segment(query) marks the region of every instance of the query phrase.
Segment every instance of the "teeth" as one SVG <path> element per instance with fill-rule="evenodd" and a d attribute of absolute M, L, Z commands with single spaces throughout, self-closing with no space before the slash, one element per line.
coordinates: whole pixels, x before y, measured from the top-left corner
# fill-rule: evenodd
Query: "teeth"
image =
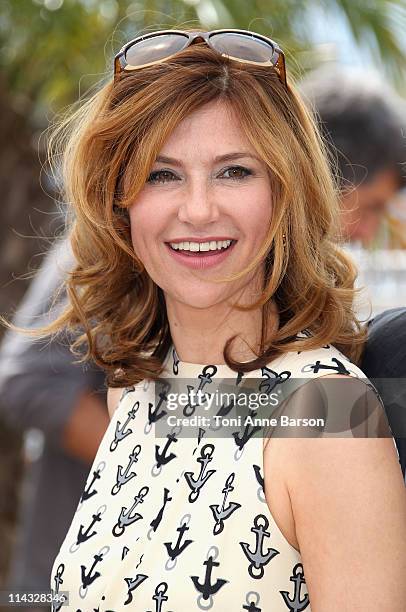
<path fill-rule="evenodd" d="M 205 251 L 218 250 L 226 248 L 230 246 L 232 240 L 226 240 L 222 241 L 213 241 L 201 243 L 193 242 L 169 243 L 172 248 L 176 250 L 182 250 L 194 252 Z"/>

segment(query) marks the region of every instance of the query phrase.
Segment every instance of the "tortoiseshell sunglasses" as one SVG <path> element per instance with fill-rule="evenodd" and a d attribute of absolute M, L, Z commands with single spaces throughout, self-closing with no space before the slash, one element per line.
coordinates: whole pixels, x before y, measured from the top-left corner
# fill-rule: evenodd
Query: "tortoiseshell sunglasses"
<path fill-rule="evenodd" d="M 162 30 L 149 33 L 138 37 L 126 43 L 115 56 L 114 65 L 114 78 L 124 71 L 130 71 L 156 64 L 170 58 L 189 46 L 197 42 L 203 41 L 212 49 L 221 55 L 240 62 L 273 67 L 286 88 L 287 84 L 284 52 L 273 40 L 257 33 L 238 29 L 220 29 L 206 32 L 202 31 Z"/>

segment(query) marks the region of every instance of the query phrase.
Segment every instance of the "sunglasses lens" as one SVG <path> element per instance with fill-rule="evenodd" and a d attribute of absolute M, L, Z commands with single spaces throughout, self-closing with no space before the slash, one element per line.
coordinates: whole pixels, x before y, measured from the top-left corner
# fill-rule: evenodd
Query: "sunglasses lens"
<path fill-rule="evenodd" d="M 163 59 L 171 55 L 176 53 L 184 48 L 188 40 L 187 36 L 180 34 L 164 34 L 138 41 L 128 48 L 125 54 L 125 58 L 128 64 L 133 67 L 140 66 Z"/>
<path fill-rule="evenodd" d="M 229 32 L 227 33 L 221 33 L 210 35 L 210 42 L 217 51 L 230 57 L 262 63 L 268 62 L 271 58 L 274 50 L 271 44 L 258 38 L 249 36 L 248 34 L 234 33 Z"/>

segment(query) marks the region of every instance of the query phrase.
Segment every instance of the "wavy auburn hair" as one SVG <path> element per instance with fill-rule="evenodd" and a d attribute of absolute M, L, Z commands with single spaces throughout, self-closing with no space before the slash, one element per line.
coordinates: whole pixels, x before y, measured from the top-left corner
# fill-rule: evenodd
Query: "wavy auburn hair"
<path fill-rule="evenodd" d="M 75 262 L 64 283 L 68 297 L 67 306 L 52 323 L 39 331 L 43 334 L 52 334 L 66 328 L 74 335 L 73 352 L 86 349 L 81 361 L 92 359 L 106 371 L 109 386 L 127 386 L 148 378 L 157 380 L 171 341 L 163 291 L 151 280 L 132 248 L 128 210 L 147 180 L 154 161 L 166 140 L 177 125 L 192 112 L 215 100 L 225 101 L 238 116 L 243 131 L 269 169 L 273 194 L 273 215 L 265 243 L 248 270 L 265 265 L 265 281 L 262 294 L 255 304 L 240 309 L 263 308 L 262 345 L 256 359 L 241 364 L 230 357 L 230 337 L 224 348 L 224 359 L 231 369 L 247 372 L 265 365 L 285 351 L 301 351 L 332 343 L 356 362 L 366 333 L 353 313 L 355 267 L 338 245 L 335 224 L 338 217 L 338 196 L 323 143 L 311 116 L 292 85 L 285 88 L 272 68 L 234 62 L 215 53 L 202 42 L 189 47 L 163 63 L 121 74 L 118 79 L 105 85 L 56 129 L 50 143 L 53 160 L 62 156 L 63 200 L 68 203 L 72 213 L 68 229 Z M 279 329 L 268 340 L 266 331 L 273 297 L 280 313 Z M 296 338 L 304 328 L 311 332 L 307 337 Z M 246 274 L 247 269 L 232 278 Z"/>

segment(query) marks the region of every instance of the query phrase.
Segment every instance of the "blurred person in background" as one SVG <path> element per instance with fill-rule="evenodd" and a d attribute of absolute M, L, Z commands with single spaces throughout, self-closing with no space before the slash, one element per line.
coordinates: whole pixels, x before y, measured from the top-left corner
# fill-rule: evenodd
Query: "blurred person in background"
<path fill-rule="evenodd" d="M 0 416 L 8 426 L 18 431 L 39 430 L 43 432 L 44 441 L 42 453 L 38 459 L 28 463 L 20 498 L 20 517 L 16 543 L 7 583 L 8 589 L 49 591 L 49 576 L 53 560 L 60 546 L 80 498 L 88 472 L 108 423 L 104 375 L 96 368 L 84 368 L 74 363 L 74 358 L 65 341 L 35 342 L 13 332 L 7 332 L 0 349 Z M 60 285 L 64 273 L 72 258 L 65 241 L 51 249 L 32 283 L 16 315 L 15 324 L 33 326 L 44 324 L 55 291 Z"/>
<path fill-rule="evenodd" d="M 300 85 L 300 89 L 317 116 L 322 133 L 330 149 L 333 167 L 337 165 L 341 194 L 341 227 L 344 240 L 352 242 L 360 241 L 366 247 L 375 237 L 388 206 L 400 188 L 406 184 L 406 103 L 386 84 L 373 75 L 366 72 L 328 64 L 308 73 Z"/>

